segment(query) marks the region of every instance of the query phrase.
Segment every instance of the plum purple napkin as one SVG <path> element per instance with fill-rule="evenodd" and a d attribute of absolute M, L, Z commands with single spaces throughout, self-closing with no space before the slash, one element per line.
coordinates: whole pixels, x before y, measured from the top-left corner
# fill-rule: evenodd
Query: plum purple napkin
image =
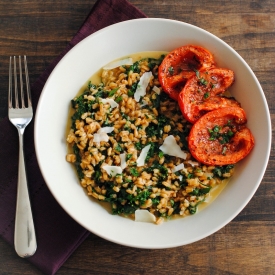
<path fill-rule="evenodd" d="M 29 183 L 30 194 L 36 231 L 38 248 L 34 256 L 27 259 L 46 274 L 55 274 L 66 260 L 85 239 L 90 233 L 82 227 L 71 218 L 58 204 L 48 189 L 42 176 L 38 165 L 35 153 L 33 136 L 34 124 L 32 120 L 25 133 L 25 154 L 27 161 L 27 168 Z M 0 236 L 13 246 L 14 230 L 14 224 L 16 200 L 17 178 L 18 152 L 18 140 L 17 131 L 6 117 L 0 123 L 0 128 L 5 130 L 0 132 L 0 172 L 1 176 L 0 181 Z M 56 65 L 65 54 L 73 47 L 84 38 L 98 30 L 115 23 L 132 19 L 147 17 L 142 12 L 125 0 L 98 0 L 95 4 L 79 30 L 65 49 L 52 63 L 37 80 L 32 86 L 32 98 L 35 111 L 39 98 L 40 94 L 47 79 Z"/>

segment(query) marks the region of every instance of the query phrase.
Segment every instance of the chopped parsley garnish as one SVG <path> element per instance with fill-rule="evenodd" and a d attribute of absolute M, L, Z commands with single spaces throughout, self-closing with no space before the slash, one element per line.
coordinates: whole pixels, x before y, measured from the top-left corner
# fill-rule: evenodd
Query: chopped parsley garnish
<path fill-rule="evenodd" d="M 206 86 L 208 84 L 207 80 L 203 79 L 205 78 L 200 78 L 199 81 L 202 85 Z"/>
<path fill-rule="evenodd" d="M 116 147 L 115 148 L 116 151 L 121 152 L 123 150 L 120 144 L 118 143 Z"/>
<path fill-rule="evenodd" d="M 234 125 L 231 125 L 231 124 L 230 120 L 227 124 L 222 127 L 222 126 L 215 125 L 212 129 L 208 129 L 209 135 L 210 135 L 209 140 L 215 141 L 213 140 L 219 140 L 220 144 L 224 144 L 228 143 L 233 136 L 234 136 L 234 132 L 233 131 Z M 229 127 L 229 129 L 225 131 L 222 131 L 224 127 Z M 222 152 L 225 153 L 225 151 Z"/>
<path fill-rule="evenodd" d="M 130 172 L 133 176 L 138 177 L 139 175 L 139 171 L 138 173 L 137 169 L 132 167 L 131 169 L 130 167 Z"/>
<path fill-rule="evenodd" d="M 172 66 L 168 68 L 168 71 L 170 75 L 173 75 L 174 73 L 174 68 Z"/>
<path fill-rule="evenodd" d="M 199 71 L 197 70 L 195 70 L 196 76 L 198 79 L 200 84 L 204 85 L 205 87 L 208 83 L 207 80 L 201 77 Z"/>
<path fill-rule="evenodd" d="M 133 154 L 126 154 L 126 160 L 127 162 L 130 158 L 131 160 L 131 158 Z"/>
<path fill-rule="evenodd" d="M 115 98 L 115 101 L 118 103 L 122 101 L 123 100 L 122 96 L 119 96 Z"/>
<path fill-rule="evenodd" d="M 204 99 L 210 98 L 208 97 L 210 96 L 209 92 L 206 92 L 204 95 Z"/>
<path fill-rule="evenodd" d="M 108 95 L 110 97 L 111 97 L 116 93 L 119 88 L 120 87 L 116 88 L 110 91 Z"/>
<path fill-rule="evenodd" d="M 161 158 L 165 155 L 164 154 L 161 150 L 158 155 L 160 159 Z"/>
<path fill-rule="evenodd" d="M 142 150 L 142 146 L 141 142 L 137 142 L 136 141 L 135 146 L 137 150 Z"/>

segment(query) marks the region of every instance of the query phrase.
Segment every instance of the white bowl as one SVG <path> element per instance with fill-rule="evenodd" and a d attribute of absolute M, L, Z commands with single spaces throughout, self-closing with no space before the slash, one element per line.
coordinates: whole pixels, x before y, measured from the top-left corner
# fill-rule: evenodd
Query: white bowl
<path fill-rule="evenodd" d="M 169 248 L 192 243 L 210 235 L 229 223 L 245 206 L 250 200 L 260 184 L 268 162 L 271 143 L 271 125 L 268 107 L 263 91 L 256 77 L 248 65 L 237 52 L 224 42 L 212 34 L 197 27 L 177 21 L 162 19 L 137 19 L 116 24 L 103 29 L 89 36 L 77 45 L 58 63 L 45 85 L 38 104 L 35 122 L 35 145 L 38 161 L 45 180 L 54 197 L 69 215 L 85 228 L 101 237 L 113 242 L 128 246 L 142 248 Z M 255 137 L 255 146 L 251 154 L 237 165 L 235 174 L 221 194 L 208 206 L 195 215 L 180 219 L 171 220 L 160 225 L 136 222 L 126 218 L 112 215 L 98 203 L 88 198 L 78 181 L 76 174 L 71 165 L 65 161 L 67 150 L 65 133 L 68 117 L 70 101 L 93 74 L 106 64 L 116 59 L 133 53 L 147 51 L 169 51 L 186 44 L 201 45 L 212 52 L 219 67 L 229 68 L 235 72 L 236 80 L 230 91 L 242 105 L 248 116 L 248 125 Z"/>

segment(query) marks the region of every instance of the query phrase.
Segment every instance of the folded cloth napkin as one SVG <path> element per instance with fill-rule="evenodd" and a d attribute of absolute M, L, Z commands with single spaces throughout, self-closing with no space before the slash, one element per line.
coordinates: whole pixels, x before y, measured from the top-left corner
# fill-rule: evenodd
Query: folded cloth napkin
<path fill-rule="evenodd" d="M 89 234 L 89 232 L 83 228 L 70 217 L 59 205 L 49 191 L 40 172 L 35 153 L 34 147 L 33 130 L 33 121 L 27 128 L 25 134 L 25 154 L 27 162 L 27 168 L 29 183 L 30 194 L 36 231 L 38 248 L 35 254 L 31 257 L 27 259 L 46 274 L 55 274 L 60 267 Z M 16 202 L 17 177 L 18 155 L 18 136 L 17 131 L 13 125 L 9 122 L 8 118 L 4 118 L 0 123 L 0 128 L 5 130 L 0 132 L 0 171 L 1 175 L 0 184 L 0 236 L 13 246 L 14 230 L 14 222 Z M 48 77 L 56 65 L 65 54 L 80 41 L 94 32 L 111 24 L 132 19 L 146 17 L 144 14 L 125 0 L 97 0 L 82 26 L 63 52 L 53 62 L 44 72 L 32 86 L 32 98 L 35 111 L 39 98 L 40 94 Z"/>

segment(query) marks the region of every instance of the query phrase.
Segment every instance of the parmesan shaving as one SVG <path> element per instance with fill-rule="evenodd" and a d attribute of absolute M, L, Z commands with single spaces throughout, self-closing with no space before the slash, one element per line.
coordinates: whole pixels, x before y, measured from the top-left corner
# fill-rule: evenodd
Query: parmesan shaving
<path fill-rule="evenodd" d="M 122 165 L 120 165 L 122 169 L 122 170 L 126 168 L 127 166 L 126 157 L 126 153 L 122 153 L 121 155 L 120 153 L 120 164 Z"/>
<path fill-rule="evenodd" d="M 103 141 L 108 142 L 109 140 L 109 136 L 107 134 L 112 132 L 114 129 L 114 127 L 103 127 L 99 129 L 93 136 L 93 142 L 101 143 L 99 142 Z"/>
<path fill-rule="evenodd" d="M 110 98 L 105 98 L 107 99 L 100 98 L 100 102 L 102 102 L 104 104 L 109 103 L 111 108 L 112 109 L 118 107 L 119 105 L 116 101 Z"/>
<path fill-rule="evenodd" d="M 150 144 L 146 146 L 142 149 L 142 150 L 137 160 L 137 167 L 144 166 L 146 157 L 147 157 L 147 154 L 150 149 L 151 145 Z"/>
<path fill-rule="evenodd" d="M 185 168 L 183 163 L 182 163 L 178 165 L 173 168 L 172 171 L 173 173 L 177 173 L 176 172 L 181 170 Z"/>
<path fill-rule="evenodd" d="M 160 94 L 160 89 L 156 86 L 155 86 L 151 89 L 158 94 L 159 96 Z"/>
<path fill-rule="evenodd" d="M 168 135 L 170 136 L 166 137 L 162 145 L 159 149 L 165 154 L 172 156 L 178 157 L 184 159 L 186 159 L 187 154 L 183 151 L 182 151 L 180 147 L 177 143 L 173 135 Z"/>
<path fill-rule="evenodd" d="M 135 211 L 135 221 L 138 222 L 145 222 L 152 223 L 156 222 L 156 217 L 151 213 L 147 210 L 145 210 L 139 209 Z"/>
<path fill-rule="evenodd" d="M 93 136 L 93 142 L 100 143 L 102 141 L 108 142 L 109 138 L 109 136 L 105 133 L 95 133 Z"/>
<path fill-rule="evenodd" d="M 139 102 L 140 98 L 144 96 L 146 93 L 146 89 L 149 83 L 152 76 L 152 72 L 151 71 L 149 72 L 145 72 L 141 77 L 138 83 L 137 88 L 134 94 L 134 97 L 137 102 Z"/>
<path fill-rule="evenodd" d="M 122 168 L 119 166 L 115 166 L 105 165 L 101 167 L 107 172 L 109 176 L 113 177 L 117 175 L 118 174 L 122 174 Z"/>
<path fill-rule="evenodd" d="M 99 129 L 97 133 L 107 133 L 105 134 L 111 133 L 114 129 L 114 127 L 103 127 Z"/>
<path fill-rule="evenodd" d="M 192 167 L 200 165 L 199 164 L 199 163 L 194 161 L 188 160 L 190 161 L 187 161 Z"/>
<path fill-rule="evenodd" d="M 103 67 L 104 70 L 109 70 L 125 65 L 132 65 L 133 63 L 133 62 L 132 58 L 125 58 L 125 59 L 114 61 L 110 63 Z"/>

